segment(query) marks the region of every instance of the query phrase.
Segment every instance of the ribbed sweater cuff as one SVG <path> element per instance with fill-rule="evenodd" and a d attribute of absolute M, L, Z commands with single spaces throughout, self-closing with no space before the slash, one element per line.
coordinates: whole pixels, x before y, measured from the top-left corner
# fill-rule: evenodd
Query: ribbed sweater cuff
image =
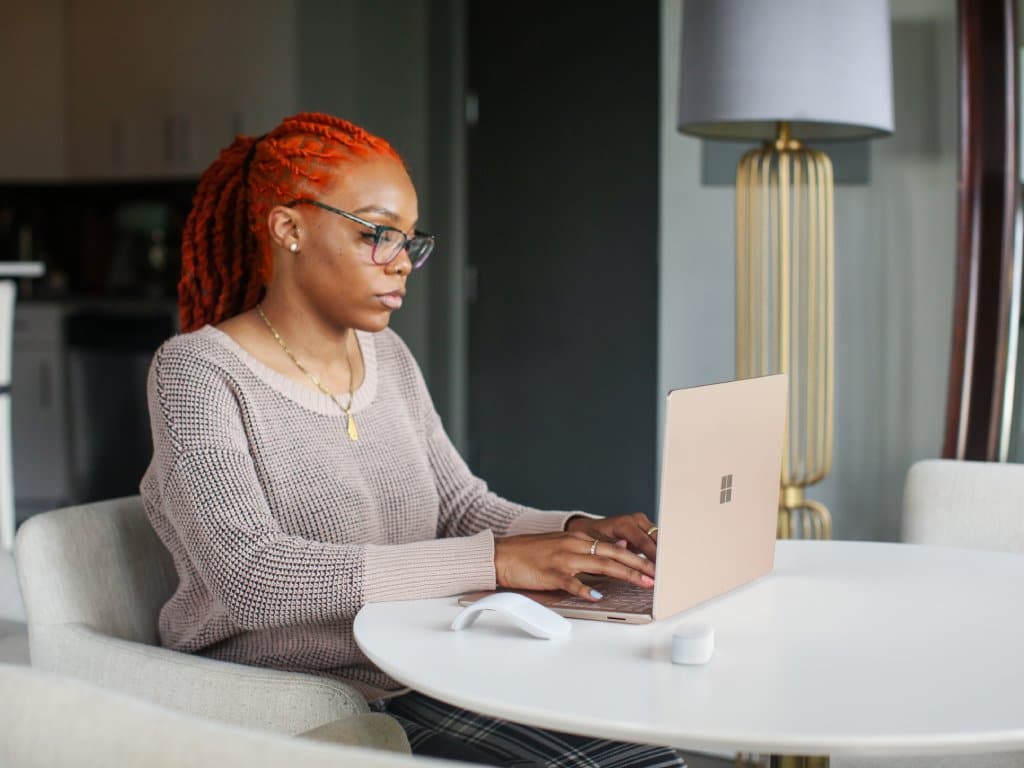
<path fill-rule="evenodd" d="M 553 511 L 527 510 L 515 518 L 510 524 L 507 531 L 508 536 L 531 534 L 537 534 L 562 531 L 570 518 L 580 516 L 597 519 L 601 516 L 592 515 L 578 511 Z"/>
<path fill-rule="evenodd" d="M 494 537 L 489 529 L 472 536 L 448 538 L 391 546 L 367 545 L 365 558 L 364 601 L 369 603 L 439 597 L 496 588 L 496 578 L 494 566 Z"/>

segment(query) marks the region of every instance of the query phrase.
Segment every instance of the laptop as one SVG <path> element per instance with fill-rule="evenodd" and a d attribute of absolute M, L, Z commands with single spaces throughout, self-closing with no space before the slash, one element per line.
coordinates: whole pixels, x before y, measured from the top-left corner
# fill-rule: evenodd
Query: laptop
<path fill-rule="evenodd" d="M 780 374 L 670 391 L 667 397 L 658 522 L 658 547 L 654 589 L 647 589 L 609 578 L 580 575 L 581 579 L 605 594 L 602 600 L 593 603 L 561 591 L 518 591 L 566 617 L 639 624 L 667 618 L 734 589 L 771 572 L 774 562 L 781 469 L 788 390 L 787 375 Z M 463 596 L 458 603 L 466 606 L 493 592 L 478 592 Z"/>

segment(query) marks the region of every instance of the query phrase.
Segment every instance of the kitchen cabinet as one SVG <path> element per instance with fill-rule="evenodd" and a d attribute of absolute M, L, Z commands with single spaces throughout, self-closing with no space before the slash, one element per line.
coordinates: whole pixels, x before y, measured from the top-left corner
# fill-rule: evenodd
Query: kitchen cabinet
<path fill-rule="evenodd" d="M 100 499 L 135 494 L 153 452 L 146 395 L 147 373 L 156 347 L 177 331 L 177 306 L 173 301 L 85 300 L 60 302 L 23 302 L 16 307 L 12 351 L 12 436 L 15 506 L 19 521 L 39 511 Z"/>
<path fill-rule="evenodd" d="M 36 304 L 23 302 L 16 307 L 12 348 L 12 439 L 16 517 L 22 519 L 33 512 L 62 506 L 71 499 L 66 378 L 64 347 L 63 312 L 58 304 Z"/>
<path fill-rule="evenodd" d="M 4 119 L 0 121 L 0 180 L 55 180 L 63 177 L 66 163 L 64 81 L 65 64 L 64 57 L 62 0 L 36 0 L 28 3 L 5 3 L 0 28 L 0 88 L 5 104 Z"/>
<path fill-rule="evenodd" d="M 194 177 L 203 171 L 237 133 L 265 132 L 294 109 L 296 97 L 296 2 L 227 0 L 212 3 L 196 0 L 172 3 L 138 3 L 131 0 L 67 0 L 69 174 L 77 179 Z"/>
<path fill-rule="evenodd" d="M 147 379 L 154 352 L 177 328 L 177 305 L 173 302 L 125 301 L 117 302 L 70 302 L 65 311 L 65 337 L 68 380 L 68 401 L 71 447 L 71 479 L 76 501 L 89 501 L 135 494 L 152 457 L 153 449 L 147 400 Z"/>
<path fill-rule="evenodd" d="M 237 133 L 260 134 L 274 127 L 282 117 L 296 111 L 298 87 L 298 0 L 228 0 L 137 3 L 131 0 L 44 0 L 10 6 L 0 30 L 0 82 L 15 114 L 0 127 L 0 181 L 67 179 L 79 181 L 189 178 L 198 176 Z"/>
<path fill-rule="evenodd" d="M 197 177 L 237 133 L 264 133 L 294 109 L 296 98 L 296 1 L 255 2 L 220 0 L 216 3 L 194 0 L 172 3 L 138 3 L 131 0 L 67 0 L 67 19 L 69 175 L 76 179 L 109 179 Z"/>

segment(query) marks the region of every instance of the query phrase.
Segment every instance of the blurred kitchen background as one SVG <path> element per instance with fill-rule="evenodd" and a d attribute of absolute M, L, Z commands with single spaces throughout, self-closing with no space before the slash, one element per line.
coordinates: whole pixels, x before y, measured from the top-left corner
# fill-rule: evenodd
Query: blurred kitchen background
<path fill-rule="evenodd" d="M 639 2 L 626 14 L 595 14 L 588 2 L 532 3 L 515 7 L 463 0 L 188 0 L 177 2 L 114 0 L 0 0 L 0 79 L 8 108 L 0 127 L 0 259 L 45 261 L 45 278 L 21 281 L 14 336 L 13 384 L 15 492 L 18 518 L 59 505 L 135 492 L 150 455 L 144 379 L 153 350 L 176 329 L 175 286 L 180 266 L 180 232 L 199 175 L 237 133 L 264 133 L 286 115 L 311 109 L 341 115 L 389 139 L 406 160 L 420 194 L 421 227 L 437 233 L 441 245 L 428 268 L 414 277 L 407 303 L 392 321 L 418 359 L 450 434 L 474 468 L 500 492 L 535 505 L 605 510 L 653 508 L 656 443 L 659 3 Z M 613 448 L 587 440 L 611 426 L 617 441 Z M 600 489 L 591 482 L 595 468 L 615 486 Z"/>
<path fill-rule="evenodd" d="M 407 161 L 420 196 L 421 227 L 438 235 L 439 251 L 412 281 L 407 302 L 392 322 L 418 358 L 447 429 L 474 469 L 498 492 L 529 504 L 610 514 L 655 508 L 660 409 L 666 389 L 734 377 L 733 255 L 735 147 L 682 136 L 674 129 L 683 1 L 635 0 L 627 5 L 570 0 L 126 0 L 0 0 L 0 260 L 42 260 L 46 277 L 22 281 L 16 312 L 13 385 L 15 486 L 18 517 L 70 502 L 134 493 L 150 454 L 144 380 L 152 350 L 176 328 L 175 288 L 180 260 L 180 231 L 198 176 L 236 133 L 260 134 L 296 111 L 315 110 L 341 115 L 389 139 Z M 892 0 L 896 133 L 856 149 L 836 189 L 836 442 L 834 471 L 814 492 L 833 512 L 836 538 L 895 539 L 903 478 L 911 462 L 941 452 L 952 317 L 957 175 L 956 0 Z"/>
<path fill-rule="evenodd" d="M 13 339 L 13 446 L 17 519 L 63 504 L 134 493 L 151 453 L 144 380 L 153 350 L 177 330 L 176 285 L 180 269 L 180 234 L 199 175 L 237 133 L 260 134 L 297 111 L 320 110 L 344 116 L 390 138 L 407 160 L 421 190 L 424 223 L 430 221 L 427 162 L 431 120 L 428 59 L 446 88 L 456 52 L 449 40 L 456 3 L 353 0 L 187 0 L 180 2 L 113 0 L 0 0 L 0 81 L 6 105 L 0 127 L 0 261 L 44 261 L 45 277 L 20 280 Z M 427 357 L 429 296 L 407 301 L 407 339 L 422 358 Z"/>

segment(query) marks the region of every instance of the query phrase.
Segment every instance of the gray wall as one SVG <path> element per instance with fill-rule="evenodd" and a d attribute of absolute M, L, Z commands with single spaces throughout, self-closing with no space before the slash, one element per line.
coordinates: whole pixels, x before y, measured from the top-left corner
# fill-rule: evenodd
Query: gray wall
<path fill-rule="evenodd" d="M 579 509 L 605 515 L 641 510 L 653 514 L 656 403 L 650 396 L 656 378 L 659 85 L 659 0 L 636 1 L 627 16 L 598 12 L 582 20 L 573 4 L 528 0 L 510 6 L 479 0 L 469 3 L 469 85 L 479 97 L 479 121 L 469 129 L 469 260 L 477 273 L 477 297 L 469 311 L 470 465 L 501 495 L 540 508 Z M 530 56 L 522 56 L 523 41 L 529 41 Z"/>
<path fill-rule="evenodd" d="M 874 143 L 871 154 L 871 181 L 867 185 L 839 186 L 836 192 L 836 418 L 834 464 L 830 476 L 807 495 L 825 503 L 833 513 L 836 538 L 892 540 L 899 538 L 902 485 L 906 470 L 915 459 L 937 456 L 941 449 L 951 331 L 956 202 L 956 53 L 954 0 L 892 0 L 896 128 L 894 136 Z M 676 133 L 675 112 L 683 6 L 682 0 L 662 0 L 661 231 L 660 254 L 661 272 L 658 398 L 668 389 L 734 377 L 734 191 L 730 188 L 701 186 L 701 141 Z"/>
<path fill-rule="evenodd" d="M 466 447 L 466 312 L 464 300 L 465 230 L 465 127 L 463 121 L 465 0 L 299 0 L 299 109 L 329 112 L 350 120 L 389 140 L 406 160 L 419 195 L 420 228 L 438 234 L 439 246 L 426 270 L 411 277 L 406 303 L 392 318 L 392 327 L 403 337 L 420 364 L 438 410 L 455 445 Z"/>
<path fill-rule="evenodd" d="M 429 107 L 428 78 L 428 0 L 300 0 L 298 14 L 299 110 L 326 112 L 348 119 L 387 139 L 405 159 L 419 194 L 421 227 L 429 231 L 431 218 L 429 196 L 428 139 Z M 430 296 L 425 273 L 412 276 L 404 308 L 393 316 L 392 325 L 409 345 L 430 380 L 429 330 Z"/>

